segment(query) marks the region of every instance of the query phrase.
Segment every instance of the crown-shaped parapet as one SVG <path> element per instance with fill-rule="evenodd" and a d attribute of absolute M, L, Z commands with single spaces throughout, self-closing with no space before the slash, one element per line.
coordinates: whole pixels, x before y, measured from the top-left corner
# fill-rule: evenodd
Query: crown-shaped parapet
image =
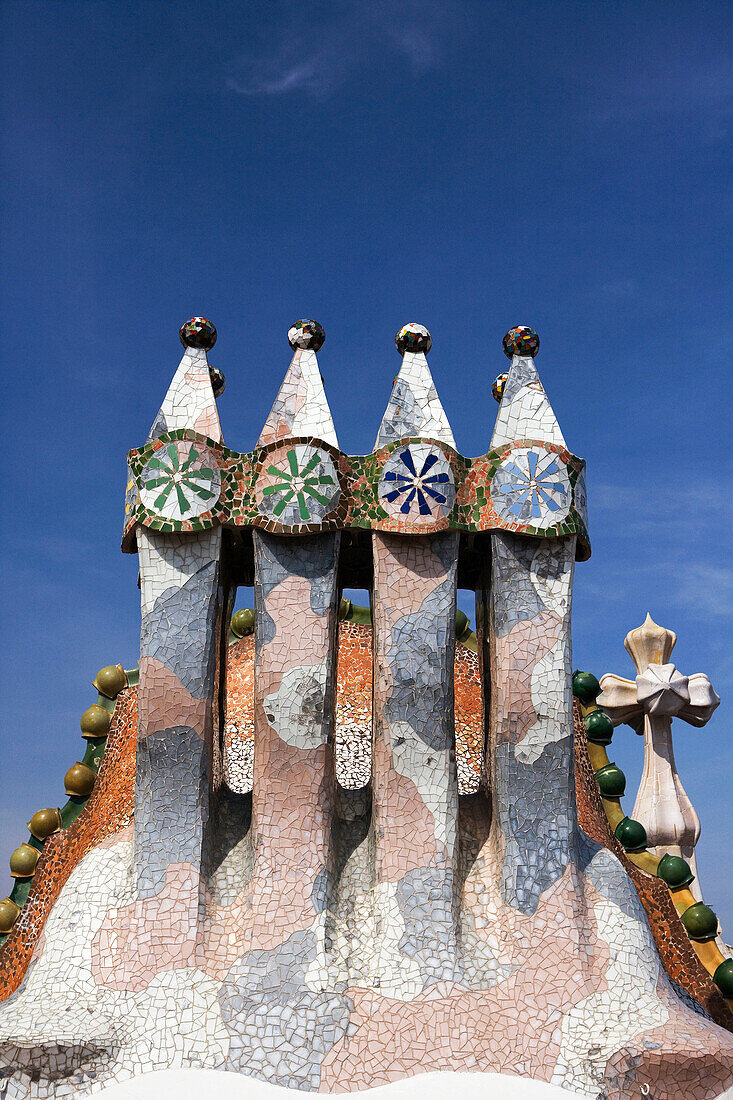
<path fill-rule="evenodd" d="M 214 422 L 203 348 L 193 345 L 149 442 L 130 456 L 134 497 L 127 534 L 139 547 L 142 624 L 138 690 L 81 722 L 110 738 L 88 810 L 42 854 L 33 844 L 67 822 L 53 809 L 30 818 L 31 840 L 11 857 L 18 890 L 40 868 L 23 911 L 13 897 L 0 902 L 0 933 L 15 923 L 2 960 L 13 991 L 0 1021 L 0 1063 L 13 1095 L 62 1096 L 167 1066 L 211 1066 L 308 1093 L 360 1092 L 382 1084 L 442 1091 L 425 1073 L 485 1073 L 489 1093 L 496 1072 L 548 1082 L 577 1095 L 643 1093 L 706 1100 L 729 1084 L 733 1047 L 721 1030 L 681 1001 L 661 970 L 652 931 L 676 981 L 715 1012 L 712 983 L 733 996 L 733 964 L 713 945 L 718 919 L 687 891 L 689 869 L 679 857 L 654 863 L 673 898 L 650 887 L 650 856 L 628 832 L 623 847 L 639 860 L 633 883 L 589 810 L 590 837 L 576 825 L 570 613 L 576 544 L 586 554 L 581 461 L 568 453 L 534 367 L 537 336 L 521 327 L 506 336 L 512 367 L 494 388 L 502 403 L 492 449 L 475 461 L 459 455 L 427 368 L 428 330 L 410 324 L 397 335 L 403 362 L 373 453 L 355 458 L 339 450 L 314 356 L 323 336 L 315 322 L 299 322 L 290 337 L 296 352 L 262 437 L 250 453 L 224 448 Z M 717 699 L 668 664 L 670 635 L 648 623 L 630 641 L 641 675 L 618 696 L 667 726 L 673 713 L 700 720 Z M 221 755 L 236 727 L 253 735 L 252 800 L 233 792 Z M 458 586 L 477 591 L 476 662 L 455 655 Z M 455 751 L 469 740 L 482 769 L 482 790 L 459 803 Z M 371 627 L 339 623 L 342 587 L 370 587 Z M 338 785 L 339 745 L 358 766 L 359 790 Z M 252 584 L 255 613 L 231 616 L 234 588 Z M 122 828 L 135 763 L 134 846 Z M 594 706 L 585 708 L 589 737 L 610 720 Z M 211 341 L 206 323 L 193 320 L 188 339 Z M 696 959 L 675 921 L 675 905 L 699 953 Z M 607 805 L 609 766 L 595 772 Z M 581 739 L 577 741 L 580 769 L 592 766 Z M 129 859 L 135 860 L 137 896 L 131 890 Z"/>
<path fill-rule="evenodd" d="M 589 557 L 583 461 L 568 451 L 530 354 L 540 342 L 532 330 L 512 329 L 512 364 L 502 385 L 501 403 L 489 453 L 472 460 L 459 455 L 427 363 L 431 335 L 421 325 L 407 325 L 396 335 L 403 360 L 371 455 L 351 456 L 340 451 L 316 356 L 325 336 L 315 321 L 299 321 L 288 332 L 294 356 L 255 450 L 241 453 L 223 447 L 205 347 L 188 348 L 147 444 L 129 454 L 130 473 L 123 550 L 134 552 L 133 530 L 139 525 L 168 533 L 189 532 L 217 526 L 252 527 L 293 535 L 351 528 L 425 534 L 448 530 L 474 532 L 505 530 L 537 537 L 577 536 L 578 558 Z M 418 452 L 416 469 L 404 468 L 402 444 L 409 440 L 433 440 L 428 470 Z M 530 333 L 535 340 L 522 343 L 517 333 Z M 318 442 L 318 456 L 302 451 Z M 413 495 L 398 491 L 409 482 Z M 279 454 L 286 439 L 290 449 Z"/>

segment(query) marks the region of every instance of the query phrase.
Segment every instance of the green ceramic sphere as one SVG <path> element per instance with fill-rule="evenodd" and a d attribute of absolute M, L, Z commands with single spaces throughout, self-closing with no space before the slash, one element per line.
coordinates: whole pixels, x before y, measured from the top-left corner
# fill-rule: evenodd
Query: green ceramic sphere
<path fill-rule="evenodd" d="M 56 808 L 45 808 L 34 813 L 27 825 L 30 832 L 36 839 L 44 840 L 49 836 L 56 832 L 61 828 L 62 824 L 59 810 Z"/>
<path fill-rule="evenodd" d="M 239 637 L 242 637 L 253 633 L 255 624 L 255 618 L 253 609 L 241 609 L 233 615 L 230 623 L 231 631 Z"/>
<path fill-rule="evenodd" d="M 614 834 L 627 852 L 635 853 L 645 850 L 647 843 L 647 835 L 644 826 L 639 822 L 628 817 L 624 817 L 617 826 Z"/>
<path fill-rule="evenodd" d="M 469 618 L 460 610 L 456 610 L 456 637 L 460 642 L 471 634 L 471 627 Z"/>
<path fill-rule="evenodd" d="M 594 702 L 601 690 L 600 685 L 596 677 L 590 673 L 576 670 L 573 674 L 572 679 L 572 687 L 573 693 L 583 704 L 588 705 Z"/>
<path fill-rule="evenodd" d="M 344 597 L 341 597 L 339 605 L 338 617 L 340 621 L 346 620 L 351 612 L 352 605 L 352 601 Z"/>
<path fill-rule="evenodd" d="M 103 707 L 97 704 L 93 704 L 83 713 L 80 723 L 83 736 L 87 738 L 95 738 L 106 737 L 109 731 L 111 716 L 109 712 Z"/>
<path fill-rule="evenodd" d="M 727 999 L 733 998 L 733 959 L 729 958 L 723 961 L 716 969 L 713 975 L 713 980 L 723 996 Z"/>
<path fill-rule="evenodd" d="M 672 889 L 678 889 L 689 885 L 695 879 L 689 865 L 683 858 L 665 853 L 661 859 L 657 869 L 657 875 Z"/>
<path fill-rule="evenodd" d="M 98 692 L 110 698 L 114 698 L 127 685 L 127 679 L 124 672 L 120 666 L 110 665 L 100 669 L 92 684 Z"/>
<path fill-rule="evenodd" d="M 682 922 L 691 939 L 697 942 L 708 942 L 716 937 L 718 930 L 718 922 L 717 917 L 712 909 L 703 903 L 696 903 L 689 907 L 682 915 Z"/>
<path fill-rule="evenodd" d="M 9 897 L 0 900 L 0 934 L 6 934 L 10 932 L 20 913 L 20 909 Z"/>
<path fill-rule="evenodd" d="M 89 767 L 85 764 L 78 761 L 71 766 L 64 777 L 65 789 L 67 796 L 85 797 L 90 794 L 93 788 L 96 777 L 96 773 Z"/>
<path fill-rule="evenodd" d="M 10 873 L 13 878 L 28 878 L 34 875 L 40 854 L 39 850 L 27 843 L 23 843 L 12 852 L 10 859 Z"/>
<path fill-rule="evenodd" d="M 626 788 L 626 778 L 622 770 L 614 763 L 609 763 L 595 772 L 595 774 L 602 796 L 609 798 L 619 798 L 623 796 Z"/>
<path fill-rule="evenodd" d="M 594 744 L 607 745 L 611 743 L 613 736 L 614 729 L 613 724 L 609 716 L 604 712 L 600 710 L 596 710 L 585 716 L 584 721 L 587 736 L 589 741 Z"/>

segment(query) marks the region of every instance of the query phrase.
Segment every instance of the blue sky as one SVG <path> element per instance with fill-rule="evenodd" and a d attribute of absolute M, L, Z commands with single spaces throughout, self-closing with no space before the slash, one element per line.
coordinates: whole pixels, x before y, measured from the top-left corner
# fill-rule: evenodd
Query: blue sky
<path fill-rule="evenodd" d="M 683 672 L 708 672 L 724 703 L 702 731 L 677 723 L 679 773 L 704 823 L 698 854 L 703 891 L 733 938 L 733 887 L 730 876 L 733 679 L 729 645 L 733 600 L 730 554 L 730 231 L 724 194 L 730 184 L 731 76 L 725 3 L 386 1 L 295 2 L 6 2 L 3 40 L 2 284 L 4 308 L 4 436 L 16 474 L 4 477 L 1 854 L 17 846 L 31 811 L 63 800 L 62 774 L 83 749 L 77 719 L 94 697 L 89 683 L 101 664 L 137 664 L 139 613 L 135 558 L 119 553 L 126 451 L 142 442 L 180 357 L 177 327 L 193 313 L 211 317 L 220 332 L 211 360 L 228 378 L 220 409 L 226 442 L 242 451 L 253 446 L 288 363 L 287 327 L 299 316 L 316 317 L 327 329 L 320 361 L 341 445 L 354 454 L 370 450 L 399 364 L 393 334 L 406 321 L 425 323 L 434 335 L 430 364 L 460 449 L 469 456 L 486 452 L 496 412 L 490 383 L 506 366 L 500 339 L 511 324 L 530 324 L 543 340 L 537 364 L 570 448 L 587 459 L 593 557 L 575 572 L 574 663 L 595 672 L 633 673 L 622 639 L 647 613 L 680 635 L 674 658 Z M 629 811 L 641 765 L 641 740 L 622 726 L 612 753 L 630 777 Z"/>

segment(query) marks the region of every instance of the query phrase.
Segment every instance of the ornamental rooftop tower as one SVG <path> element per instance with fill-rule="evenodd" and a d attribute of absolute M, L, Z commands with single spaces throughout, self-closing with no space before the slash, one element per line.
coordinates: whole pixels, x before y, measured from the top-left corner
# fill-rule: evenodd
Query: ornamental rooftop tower
<path fill-rule="evenodd" d="M 414 323 L 395 336 L 402 361 L 371 453 L 354 457 L 340 450 L 317 359 L 326 335 L 315 320 L 299 320 L 288 332 L 293 358 L 254 449 L 239 452 L 224 446 L 216 406 L 225 378 L 207 362 L 217 330 L 198 316 L 180 328 L 185 352 L 145 444 L 129 453 L 123 549 L 139 559 L 142 621 L 139 668 L 106 667 L 94 682 L 99 695 L 81 719 L 88 750 L 66 775 L 69 804 L 32 815 L 29 839 L 11 857 L 14 890 L 1 904 L 0 1052 L 8 1097 L 82 1095 L 149 1072 L 181 1067 L 239 1074 L 244 1095 L 284 1088 L 325 1092 L 356 1091 L 429 1074 L 428 1093 L 446 1097 L 456 1074 L 484 1075 L 501 1096 L 719 1097 L 733 1081 L 733 962 L 722 953 L 715 915 L 691 890 L 691 868 L 658 827 L 649 848 L 643 824 L 622 814 L 624 776 L 605 754 L 616 724 L 641 705 L 618 676 L 603 694 L 595 676 L 572 672 L 570 617 L 575 562 L 589 557 L 584 462 L 569 451 L 534 364 L 540 337 L 525 325 L 509 330 L 502 345 L 511 365 L 492 387 L 500 406 L 486 454 L 470 460 L 459 453 L 429 367 L 430 332 Z M 670 683 L 684 705 L 682 679 L 696 686 L 687 721 L 706 722 L 716 703 L 699 679 L 656 673 L 648 660 L 640 672 L 656 705 Z M 459 586 L 476 594 L 476 631 L 455 608 Z M 254 587 L 254 608 L 234 612 L 237 587 Z M 368 588 L 370 607 L 356 609 L 342 593 Z"/>

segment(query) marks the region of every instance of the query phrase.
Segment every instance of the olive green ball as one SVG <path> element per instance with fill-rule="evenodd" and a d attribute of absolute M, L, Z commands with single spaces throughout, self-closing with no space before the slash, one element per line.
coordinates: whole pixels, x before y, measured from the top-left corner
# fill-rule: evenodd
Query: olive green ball
<path fill-rule="evenodd" d="M 230 624 L 231 632 L 240 637 L 254 633 L 255 618 L 253 609 L 241 609 L 233 614 Z"/>

